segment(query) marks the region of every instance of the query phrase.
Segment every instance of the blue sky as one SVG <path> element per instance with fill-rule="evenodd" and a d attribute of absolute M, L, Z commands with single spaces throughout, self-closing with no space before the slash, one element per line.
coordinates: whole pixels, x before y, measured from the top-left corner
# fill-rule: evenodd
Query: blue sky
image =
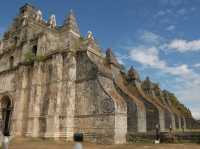
<path fill-rule="evenodd" d="M 47 20 L 52 13 L 56 15 L 58 25 L 62 25 L 65 17 L 71 8 L 75 11 L 82 35 L 86 36 L 88 30 L 92 31 L 96 39 L 104 51 L 108 47 L 112 48 L 118 58 L 119 61 L 125 65 L 127 69 L 132 65 L 138 70 L 143 79 L 148 75 L 152 80 L 160 84 L 161 88 L 165 88 L 175 93 L 183 104 L 189 107 L 196 118 L 200 118 L 200 35 L 200 0 L 99 0 L 61 0 L 57 1 L 53 0 L 8 0 L 4 1 L 1 1 L 0 10 L 0 34 L 7 30 L 13 19 L 17 14 L 20 7 L 27 2 L 32 4 L 42 10 L 44 18 Z"/>

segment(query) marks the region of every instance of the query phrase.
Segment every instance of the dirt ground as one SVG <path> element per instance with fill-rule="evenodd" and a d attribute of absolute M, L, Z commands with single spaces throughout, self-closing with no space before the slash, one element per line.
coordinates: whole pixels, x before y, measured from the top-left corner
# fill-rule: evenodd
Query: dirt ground
<path fill-rule="evenodd" d="M 84 149 L 200 149 L 200 144 L 161 144 L 157 145 L 153 144 L 135 144 L 129 145 L 131 144 L 123 145 L 98 145 L 86 143 L 84 143 Z M 15 139 L 16 140 L 12 140 L 10 145 L 9 149 L 73 149 L 74 144 L 71 142 L 57 142 L 53 141 L 41 140 Z"/>

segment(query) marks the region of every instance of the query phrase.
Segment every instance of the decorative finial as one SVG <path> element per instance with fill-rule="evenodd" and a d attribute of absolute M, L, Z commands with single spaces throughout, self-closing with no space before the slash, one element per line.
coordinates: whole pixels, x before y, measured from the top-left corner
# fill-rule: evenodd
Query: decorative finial
<path fill-rule="evenodd" d="M 77 23 L 76 18 L 72 9 L 71 9 L 68 16 L 66 17 L 65 21 L 64 25 L 65 24 L 64 26 L 70 30 L 71 30 L 79 35 L 80 35 L 80 33 L 79 28 Z"/>
<path fill-rule="evenodd" d="M 72 10 L 71 8 L 69 13 L 72 15 L 74 15 L 73 8 Z"/>
<path fill-rule="evenodd" d="M 93 34 L 90 30 L 89 32 L 88 30 L 87 39 L 91 39 L 94 40 Z"/>
<path fill-rule="evenodd" d="M 130 79 L 137 80 L 139 81 L 140 79 L 138 72 L 135 70 L 133 66 L 132 65 L 128 72 L 128 75 Z"/>
<path fill-rule="evenodd" d="M 36 21 L 42 21 L 43 17 L 42 18 L 42 13 L 39 9 L 36 13 Z"/>
<path fill-rule="evenodd" d="M 146 78 L 147 81 L 150 81 L 150 79 L 148 75 Z"/>
<path fill-rule="evenodd" d="M 70 9 L 66 22 L 68 19 L 75 19 L 75 15 L 73 9 Z"/>
<path fill-rule="evenodd" d="M 133 66 L 131 66 L 129 70 L 130 71 L 134 72 L 135 70 Z"/>
<path fill-rule="evenodd" d="M 54 14 L 53 13 L 50 17 L 49 21 L 48 22 L 50 28 L 55 28 L 56 26 L 56 18 Z"/>
<path fill-rule="evenodd" d="M 159 89 L 160 91 L 160 85 L 158 83 L 154 83 L 156 84 L 154 85 L 156 89 Z"/>

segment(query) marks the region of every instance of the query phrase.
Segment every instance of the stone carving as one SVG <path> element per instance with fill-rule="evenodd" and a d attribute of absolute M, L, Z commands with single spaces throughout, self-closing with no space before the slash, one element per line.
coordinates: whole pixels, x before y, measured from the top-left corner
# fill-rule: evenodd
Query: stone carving
<path fill-rule="evenodd" d="M 52 15 L 51 15 L 49 20 L 48 23 L 50 28 L 55 28 L 56 26 L 56 18 L 54 14 Z"/>
<path fill-rule="evenodd" d="M 114 111 L 114 104 L 112 100 L 113 99 L 107 98 L 105 99 L 101 102 L 101 106 L 103 113 L 113 113 Z"/>
<path fill-rule="evenodd" d="M 42 55 L 45 54 L 46 50 L 47 49 L 49 44 L 47 40 L 47 36 L 46 33 L 42 33 L 39 38 L 38 43 L 38 48 L 41 49 L 41 53 Z"/>
<path fill-rule="evenodd" d="M 10 75 L 9 75 L 1 77 L 0 82 L 0 93 L 7 91 L 12 91 L 14 89 L 14 85 L 15 85 L 13 81 L 14 79 L 14 74 Z"/>

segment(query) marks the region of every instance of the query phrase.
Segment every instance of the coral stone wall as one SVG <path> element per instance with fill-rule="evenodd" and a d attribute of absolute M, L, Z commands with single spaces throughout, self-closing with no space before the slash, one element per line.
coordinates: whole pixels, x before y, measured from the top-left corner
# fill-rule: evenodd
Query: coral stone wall
<path fill-rule="evenodd" d="M 94 142 L 109 143 L 122 143 L 126 142 L 125 138 L 126 134 L 126 129 L 127 125 L 126 121 L 126 113 L 127 113 L 125 104 L 121 98 L 115 90 L 114 86 L 111 79 L 102 76 L 98 76 L 98 70 L 94 63 L 93 64 L 85 51 L 81 52 L 78 52 L 77 57 L 77 69 L 76 73 L 77 77 L 76 84 L 76 97 L 75 112 L 75 125 L 76 131 L 80 131 L 84 133 L 86 137 L 86 139 Z"/>
<path fill-rule="evenodd" d="M 127 135 L 135 135 L 153 133 L 157 124 L 160 124 L 160 131 L 169 131 L 170 127 L 175 131 L 179 130 L 183 128 L 188 130 L 200 128 L 200 124 L 192 118 L 190 111 L 178 102 L 173 94 L 167 91 L 161 91 L 159 87 L 148 78 L 144 81 L 140 80 L 139 74 L 133 67 L 127 72 L 124 71 L 109 47 L 105 54 L 101 50 L 91 32 L 89 32 L 86 38 L 81 36 L 73 11 L 71 11 L 62 26 L 57 26 L 55 14 L 51 16 L 47 22 L 42 18 L 42 12 L 29 4 L 25 4 L 20 10 L 9 29 L 0 41 L 0 118 L 1 126 L 3 123 L 2 116 L 3 100 L 8 98 L 13 108 L 13 114 L 11 118 L 11 135 L 16 136 L 22 136 L 40 138 L 52 138 L 56 140 L 60 139 L 72 141 L 74 133 L 79 132 L 83 133 L 86 141 L 111 144 L 112 143 L 119 144 L 126 143 L 126 139 Z M 174 106 L 178 103 L 179 107 Z"/>

